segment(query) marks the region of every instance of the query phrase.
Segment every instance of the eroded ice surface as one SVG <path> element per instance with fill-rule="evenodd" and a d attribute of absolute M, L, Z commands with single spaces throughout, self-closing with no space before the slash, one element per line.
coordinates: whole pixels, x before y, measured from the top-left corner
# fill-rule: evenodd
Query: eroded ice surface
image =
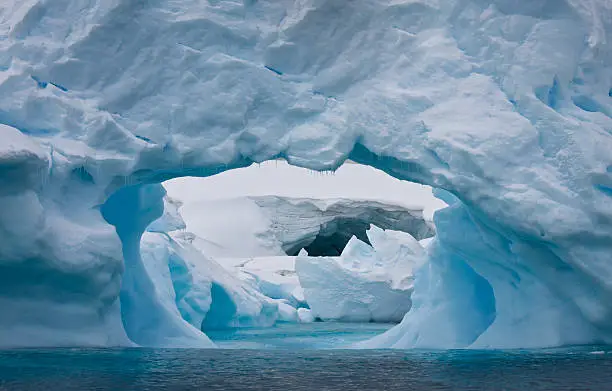
<path fill-rule="evenodd" d="M 191 338 L 191 332 L 177 326 L 176 313 L 139 296 L 132 303 L 127 292 L 150 293 L 153 281 L 146 276 L 138 244 L 146 226 L 162 214 L 164 192 L 156 183 L 177 176 L 204 176 L 283 156 L 291 163 L 317 170 L 336 168 L 346 159 L 377 167 L 397 178 L 431 185 L 453 194 L 457 202 L 434 217 L 438 238 L 428 249 L 430 262 L 416 274 L 412 309 L 402 324 L 372 343 L 378 347 L 532 347 L 612 340 L 612 218 L 611 55 L 612 7 L 607 0 L 543 0 L 357 1 L 341 4 L 319 0 L 229 1 L 161 0 L 156 2 L 5 0 L 0 7 L 0 210 L 0 345 L 124 345 L 140 338 L 137 327 L 128 340 L 127 311 L 153 311 L 159 321 L 157 341 L 172 337 Z"/>
<path fill-rule="evenodd" d="M 142 257 L 148 273 L 152 276 L 159 294 L 165 295 L 168 307 L 177 308 L 184 319 L 194 327 L 204 331 L 213 329 L 243 327 L 264 327 L 273 325 L 279 316 L 276 303 L 263 295 L 258 291 L 226 270 L 214 260 L 206 257 L 187 243 L 176 242 L 165 234 L 148 232 L 143 237 L 141 244 Z"/>
<path fill-rule="evenodd" d="M 400 322 L 411 307 L 411 296 L 413 289 L 413 271 L 425 262 L 425 252 L 416 240 L 409 234 L 402 232 L 387 232 L 373 225 L 367 232 L 372 247 L 353 236 L 339 257 L 310 257 L 306 254 L 300 254 L 295 261 L 295 269 L 306 300 L 314 316 L 323 320 L 335 320 L 357 322 Z"/>

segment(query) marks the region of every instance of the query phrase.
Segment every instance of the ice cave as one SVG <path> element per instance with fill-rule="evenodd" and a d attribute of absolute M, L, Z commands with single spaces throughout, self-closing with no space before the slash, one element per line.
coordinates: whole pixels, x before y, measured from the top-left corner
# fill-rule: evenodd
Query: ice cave
<path fill-rule="evenodd" d="M 278 321 L 310 321 L 317 318 L 357 320 L 393 320 L 401 323 L 382 334 L 357 344 L 356 348 L 529 348 L 612 342 L 612 8 L 606 0 L 425 0 L 383 1 L 269 0 L 249 1 L 5 0 L 0 8 L 0 347 L 117 346 L 176 347 L 215 347 L 205 332 L 223 327 L 264 327 Z M 427 221 L 407 212 L 407 198 L 400 190 L 381 195 L 376 180 L 366 175 L 353 179 L 377 194 L 378 204 L 342 201 L 323 206 L 306 188 L 291 194 L 295 181 L 278 181 L 287 192 L 216 199 L 199 196 L 176 201 L 172 193 L 191 178 L 219 176 L 259 164 L 286 164 L 324 173 L 359 166 L 379 172 L 395 182 L 431 186 L 437 199 L 446 204 Z M 278 257 L 291 258 L 295 273 L 278 273 Z M 408 307 L 378 305 L 382 294 L 385 303 L 403 301 Z M 334 299 L 341 310 L 324 305 Z"/>

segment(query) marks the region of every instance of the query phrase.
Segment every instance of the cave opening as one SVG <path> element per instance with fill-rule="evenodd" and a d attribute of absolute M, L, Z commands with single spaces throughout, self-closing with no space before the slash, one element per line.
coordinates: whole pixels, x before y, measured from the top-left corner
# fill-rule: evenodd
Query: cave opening
<path fill-rule="evenodd" d="M 350 239 L 354 236 L 365 243 L 371 245 L 369 238 L 367 236 L 366 231 L 371 226 L 369 222 L 357 219 L 343 218 L 338 218 L 329 223 L 322 226 L 320 231 L 312 242 L 303 248 L 311 256 L 340 256 L 345 248 Z M 297 251 L 288 251 L 287 254 L 297 256 L 301 248 Z"/>
<path fill-rule="evenodd" d="M 182 177 L 157 184 L 124 187 L 102 206 L 105 219 L 116 226 L 124 245 L 127 274 L 121 287 L 122 319 L 129 338 L 139 344 L 157 346 L 167 343 L 169 334 L 173 343 L 196 330 L 214 338 L 215 343 L 227 343 L 241 338 L 241 330 L 321 323 L 375 324 L 379 333 L 399 322 L 411 306 L 411 275 L 423 256 L 425 243 L 434 238 L 433 212 L 447 204 L 434 196 L 430 187 L 398 180 L 369 166 L 348 163 L 332 174 L 314 172 L 277 161 L 273 161 L 206 177 Z M 134 294 L 143 286 L 148 286 L 146 299 Z M 128 207 L 138 211 L 134 217 L 126 211 Z M 379 280 L 381 273 L 388 275 L 385 281 Z M 162 266 L 167 256 L 167 270 Z M 179 264 L 181 273 L 175 273 Z"/>

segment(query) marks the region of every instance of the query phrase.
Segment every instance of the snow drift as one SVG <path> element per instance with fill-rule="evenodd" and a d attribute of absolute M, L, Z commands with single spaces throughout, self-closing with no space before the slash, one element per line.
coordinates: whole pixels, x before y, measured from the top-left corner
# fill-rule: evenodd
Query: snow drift
<path fill-rule="evenodd" d="M 202 340 L 175 326 L 175 313 L 141 297 L 151 290 L 152 280 L 146 276 L 139 245 L 145 227 L 163 211 L 161 181 L 178 176 L 205 176 L 282 156 L 292 164 L 320 170 L 336 169 L 346 159 L 376 167 L 399 179 L 428 184 L 444 190 L 454 204 L 434 217 L 438 238 L 429 248 L 429 262 L 416 277 L 412 308 L 402 324 L 371 343 L 379 347 L 531 347 L 612 340 L 612 162 L 611 77 L 612 8 L 607 0 L 551 0 L 351 1 L 154 1 L 6 0 L 0 7 L 0 290 L 0 346 L 129 344 L 130 312 L 145 309 L 158 313 L 158 333 Z"/>

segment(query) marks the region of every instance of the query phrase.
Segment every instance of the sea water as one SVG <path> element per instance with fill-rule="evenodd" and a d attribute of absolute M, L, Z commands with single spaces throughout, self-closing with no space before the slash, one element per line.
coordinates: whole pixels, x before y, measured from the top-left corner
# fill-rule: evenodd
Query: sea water
<path fill-rule="evenodd" d="M 314 324 L 310 326 L 287 325 L 274 329 L 261 330 L 247 329 L 231 332 L 215 332 L 218 344 L 232 349 L 24 349 L 0 351 L 0 390 L 58 390 L 65 391 L 80 390 L 285 390 L 289 391 L 310 390 L 607 390 L 612 390 L 612 348 L 595 346 L 525 351 L 481 351 L 467 350 L 433 351 L 363 350 L 329 349 L 336 343 L 354 342 L 376 332 L 378 325 L 361 325 L 349 330 L 338 324 Z"/>
<path fill-rule="evenodd" d="M 244 349 L 338 349 L 349 348 L 355 343 L 366 340 L 382 333 L 394 326 L 394 324 L 374 323 L 315 322 L 306 324 L 284 323 L 278 324 L 274 327 L 262 328 L 244 328 L 207 331 L 207 335 L 221 348 Z"/>

